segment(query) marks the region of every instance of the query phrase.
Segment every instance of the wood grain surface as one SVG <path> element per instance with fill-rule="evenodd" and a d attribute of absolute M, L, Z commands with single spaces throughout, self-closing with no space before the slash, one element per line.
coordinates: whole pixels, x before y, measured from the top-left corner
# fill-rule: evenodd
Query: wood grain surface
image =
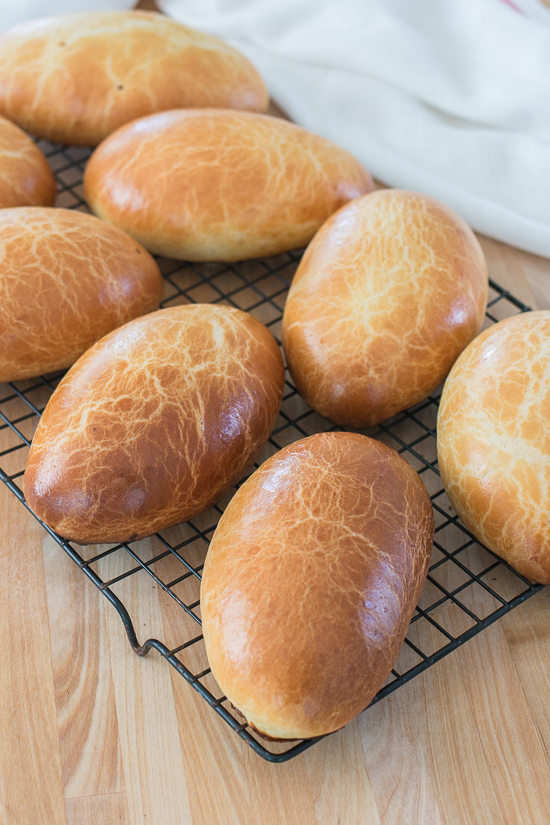
<path fill-rule="evenodd" d="M 276 766 L 263 761 L 235 736 L 196 693 L 154 652 L 141 659 L 130 650 L 120 617 L 4 485 L 0 485 L 0 637 L 4 645 L 0 676 L 0 825 L 254 825 L 498 825 L 545 825 L 550 822 L 550 593 L 547 588 L 330 737 L 288 763 Z M 491 277 L 533 308 L 550 308 L 550 261 L 481 237 Z M 140 638 L 176 635 L 177 615 L 149 577 L 131 576 L 118 589 L 134 616 Z M 104 559 L 100 574 L 111 577 L 118 574 L 118 555 Z"/>
<path fill-rule="evenodd" d="M 4 825 L 133 825 L 292 824 L 471 825 L 537 825 L 550 822 L 550 597 L 546 589 L 348 725 L 287 764 L 273 765 L 262 761 L 220 721 L 201 698 L 154 652 L 144 659 L 131 652 L 119 616 L 8 490 L 0 486 L 0 632 L 5 648 L 0 675 L 0 822 Z M 550 262 L 481 237 L 492 277 L 528 304 L 550 309 Z M 177 615 L 149 577 L 133 576 L 123 581 L 118 591 L 135 617 L 140 638 L 177 636 Z M 103 560 L 100 575 L 111 578 L 119 573 L 117 553 Z"/>

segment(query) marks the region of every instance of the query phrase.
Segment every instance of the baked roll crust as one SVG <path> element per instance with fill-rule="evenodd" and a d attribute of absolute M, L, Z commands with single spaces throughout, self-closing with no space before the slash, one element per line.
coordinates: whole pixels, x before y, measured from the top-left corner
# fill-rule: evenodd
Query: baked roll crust
<path fill-rule="evenodd" d="M 450 208 L 424 195 L 398 190 L 380 190 L 347 204 L 325 223 L 309 246 L 295 274 L 283 314 L 283 345 L 288 365 L 297 389 L 317 412 L 339 424 L 356 427 L 372 426 L 421 401 L 443 381 L 457 357 L 481 328 L 484 319 L 488 289 L 487 267 L 481 248 L 471 229 Z"/>
<path fill-rule="evenodd" d="M 209 508 L 237 481 L 265 444 L 276 420 L 284 387 L 284 367 L 278 346 L 266 327 L 247 313 L 229 307 L 199 304 L 168 308 L 140 318 L 109 334 L 85 353 L 63 379 L 49 401 L 34 436 L 23 481 L 25 497 L 36 514 L 62 536 L 81 544 L 118 542 L 137 539 L 189 519 Z"/>
<path fill-rule="evenodd" d="M 119 130 L 98 147 L 89 161 L 85 175 L 85 194 L 91 209 L 99 216 L 128 232 L 154 253 L 191 261 L 233 261 L 276 254 L 305 245 L 325 220 L 344 203 L 373 189 L 373 182 L 358 160 L 339 146 L 296 125 L 279 118 L 250 113 L 211 109 L 164 112 L 135 122 Z"/>
<path fill-rule="evenodd" d="M 162 296 L 163 280 L 157 264 L 145 249 L 126 234 L 93 216 L 74 210 L 43 207 L 20 207 L 0 211 L 0 382 L 20 380 L 69 367 L 93 344 L 113 329 L 139 316 L 157 309 Z"/>
<path fill-rule="evenodd" d="M 154 112 L 181 107 L 218 107 L 266 111 L 269 100 L 267 90 L 257 70 L 243 55 L 217 38 L 182 25 L 161 14 L 142 11 L 115 11 L 68 14 L 24 23 L 0 34 L 0 112 L 33 134 L 61 143 L 94 146 L 123 124 Z"/>
<path fill-rule="evenodd" d="M 5 118 L 0 117 L 0 209 L 21 206 L 52 206 L 56 196 L 56 186 L 54 176 L 45 157 L 35 144 L 22 130 Z"/>
<path fill-rule="evenodd" d="M 363 435 L 347 433 L 323 433 L 296 442 L 266 461 L 235 494 L 220 520 L 206 557 L 201 592 L 203 630 L 210 667 L 224 694 L 260 733 L 278 739 L 308 738 L 336 731 L 364 709 L 381 687 L 395 662 L 427 573 L 434 527 L 430 498 L 416 471 L 392 449 Z"/>
<path fill-rule="evenodd" d="M 454 508 L 469 530 L 483 543 L 531 581 L 550 584 L 550 530 L 548 520 L 550 506 L 550 311 L 536 311 L 514 316 L 489 327 L 467 347 L 455 364 L 444 386 L 438 417 L 438 462 L 445 490 Z"/>

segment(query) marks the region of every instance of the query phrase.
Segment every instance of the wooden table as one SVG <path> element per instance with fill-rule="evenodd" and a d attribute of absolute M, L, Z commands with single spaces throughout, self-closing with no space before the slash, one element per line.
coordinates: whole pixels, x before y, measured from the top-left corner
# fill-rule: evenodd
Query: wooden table
<path fill-rule="evenodd" d="M 537 825 L 550 822 L 550 596 L 545 590 L 332 736 L 283 766 L 265 763 L 238 740 L 184 681 L 155 652 L 142 660 L 130 651 L 119 616 L 8 490 L 0 484 L 0 636 L 4 645 L 0 674 L 0 822 L 4 825 L 168 825 L 232 823 L 354 825 L 428 825 L 432 823 L 496 825 Z M 550 262 L 482 238 L 492 277 L 530 305 L 550 308 Z M 162 616 L 155 586 L 137 587 L 129 581 L 125 597 L 137 621 L 139 637 L 162 636 Z"/>
<path fill-rule="evenodd" d="M 0 824 L 5 825 L 213 825 L 231 823 L 238 825 L 337 825 L 463 825 L 542 825 L 550 822 L 550 595 L 543 591 L 331 737 L 285 765 L 265 764 L 237 739 L 185 682 L 154 653 L 141 660 L 130 651 L 119 616 L 7 489 L 0 484 L 0 637 L 4 643 L 0 674 Z M 550 262 L 487 239 L 481 239 L 488 259 L 491 277 L 533 307 L 550 308 Z M 156 589 L 129 584 L 124 596 L 136 620 L 140 639 L 162 634 L 162 617 Z"/>

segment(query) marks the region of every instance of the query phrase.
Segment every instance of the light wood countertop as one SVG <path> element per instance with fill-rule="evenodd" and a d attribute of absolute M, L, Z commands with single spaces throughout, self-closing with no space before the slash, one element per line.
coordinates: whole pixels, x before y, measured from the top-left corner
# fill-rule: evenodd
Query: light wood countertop
<path fill-rule="evenodd" d="M 131 651 L 118 615 L 4 485 L 0 485 L 0 632 L 4 647 L 0 679 L 0 822 L 4 825 L 173 825 L 229 823 L 416 825 L 432 824 L 537 825 L 550 822 L 550 597 L 546 589 L 338 732 L 285 765 L 264 763 L 221 722 L 199 696 L 154 652 L 142 660 Z M 492 278 L 534 307 L 550 308 L 550 262 L 482 238 Z M 125 597 L 141 638 L 162 634 L 162 618 L 157 589 L 128 582 Z"/>
<path fill-rule="evenodd" d="M 131 651 L 119 616 L 5 486 L 0 483 L 0 636 L 4 645 L 0 673 L 0 825 L 292 825 L 544 825 L 550 822 L 550 593 L 547 588 L 342 729 L 286 764 L 266 764 L 238 739 L 195 692 L 154 651 L 142 660 Z M 481 237 L 491 278 L 534 308 L 550 308 L 550 261 Z M 125 596 L 141 639 L 162 635 L 163 616 L 157 588 L 127 580 Z"/>

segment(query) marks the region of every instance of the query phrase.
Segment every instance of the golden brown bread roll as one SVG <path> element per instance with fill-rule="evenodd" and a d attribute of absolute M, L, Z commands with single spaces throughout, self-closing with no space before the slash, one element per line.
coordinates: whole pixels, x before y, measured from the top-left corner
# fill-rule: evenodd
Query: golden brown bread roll
<path fill-rule="evenodd" d="M 262 465 L 236 493 L 219 522 L 207 555 L 200 594 L 203 630 L 210 667 L 224 694 L 258 731 L 273 738 L 308 738 L 336 731 L 366 707 L 383 684 L 396 659 L 427 573 L 434 527 L 430 497 L 415 470 L 391 448 L 359 434 L 326 433 L 312 436 L 286 447 Z"/>
<path fill-rule="evenodd" d="M 163 288 L 162 276 L 155 261 L 144 248 L 127 235 L 93 216 L 78 211 L 43 207 L 21 207 L 0 211 L 0 382 L 18 380 L 65 368 L 73 364 L 86 349 L 108 332 L 134 318 L 158 308 Z"/>
<path fill-rule="evenodd" d="M 217 38 L 184 26 L 158 13 L 139 11 L 114 11 L 62 15 L 23 23 L 0 35 L 0 112 L 34 134 L 57 142 L 81 145 L 96 145 L 122 124 L 157 111 L 181 107 L 218 107 L 266 111 L 268 104 L 268 93 L 258 72 L 244 56 Z"/>
<path fill-rule="evenodd" d="M 65 377 L 51 397 L 34 436 L 23 481 L 26 500 L 38 516 L 61 535 L 82 544 L 125 541 L 139 538 L 193 517 L 211 506 L 237 481 L 269 437 L 279 409 L 284 383 L 284 368 L 279 348 L 266 327 L 245 312 L 222 306 L 199 304 L 165 309 L 136 320 L 111 333 L 86 352 Z"/>
<path fill-rule="evenodd" d="M 23 206 L 51 206 L 56 198 L 55 178 L 44 155 L 26 134 L 7 119 L 0 117 L 0 208 Z"/>
<path fill-rule="evenodd" d="M 250 113 L 216 110 L 167 112 L 137 121 L 117 131 L 94 152 L 85 171 L 85 190 L 88 203 L 96 214 L 128 232 L 151 251 L 171 257 L 195 261 L 216 260 L 230 261 L 275 254 L 305 245 L 325 219 L 342 204 L 373 189 L 370 176 L 352 155 L 329 141 L 282 119 Z"/>
<path fill-rule="evenodd" d="M 467 347 L 455 364 L 444 386 L 438 418 L 438 460 L 445 490 L 456 511 L 469 530 L 484 544 L 503 558 L 528 579 L 550 585 L 550 410 L 550 311 L 537 311 L 511 317 L 488 328 Z"/>
<path fill-rule="evenodd" d="M 487 299 L 488 281 L 484 255 L 470 228 L 452 210 L 427 196 L 399 190 L 386 190 L 373 193 L 346 205 L 324 225 L 309 246 L 294 277 L 284 311 L 283 344 L 287 362 L 297 389 L 317 412 L 339 424 L 360 427 L 376 424 L 422 400 L 442 382 L 461 351 L 482 327 Z"/>

